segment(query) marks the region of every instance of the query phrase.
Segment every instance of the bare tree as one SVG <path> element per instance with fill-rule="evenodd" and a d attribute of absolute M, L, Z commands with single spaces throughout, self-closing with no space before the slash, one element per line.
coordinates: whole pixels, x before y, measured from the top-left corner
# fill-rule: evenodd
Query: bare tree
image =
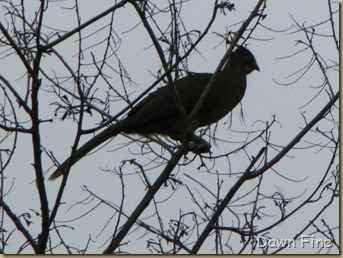
<path fill-rule="evenodd" d="M 37 1 L 18 1 L 1 1 L 0 37 L 1 137 L 0 158 L 1 178 L 0 253 L 134 253 L 187 254 L 206 253 L 225 254 L 260 253 L 338 253 L 339 140 L 338 101 L 339 96 L 338 75 L 339 38 L 337 32 L 338 2 L 327 0 L 324 18 L 318 23 L 302 22 L 294 18 L 292 27 L 281 31 L 268 21 L 269 13 L 276 12 L 263 0 L 250 2 L 242 20 L 240 4 L 223 0 L 207 4 L 207 19 L 196 20 L 198 1 L 149 1 L 145 0 L 97 1 L 97 10 L 90 10 L 88 1 Z M 211 143 L 211 153 L 191 153 L 187 141 L 178 142 L 158 135 L 138 136 L 121 134 L 79 160 L 74 156 L 79 147 L 122 118 L 140 100 L 159 85 L 170 83 L 192 72 L 196 59 L 204 62 L 206 50 L 220 52 L 213 77 L 222 69 L 236 45 L 273 44 L 280 35 L 283 40 L 288 34 L 296 38 L 295 44 L 277 61 L 295 65 L 286 69 L 286 78 L 273 78 L 273 88 L 286 89 L 288 96 L 255 96 L 261 101 L 281 100 L 288 115 L 284 117 L 280 110 L 257 116 L 259 102 L 238 106 L 225 120 L 197 131 L 204 141 Z M 70 161 L 60 182 L 45 180 L 66 160 Z M 205 45 L 213 36 L 219 45 Z M 201 99 L 189 117 L 194 115 L 201 104 Z M 308 83 L 314 76 L 318 85 Z M 268 33 L 273 39 L 266 39 Z"/>

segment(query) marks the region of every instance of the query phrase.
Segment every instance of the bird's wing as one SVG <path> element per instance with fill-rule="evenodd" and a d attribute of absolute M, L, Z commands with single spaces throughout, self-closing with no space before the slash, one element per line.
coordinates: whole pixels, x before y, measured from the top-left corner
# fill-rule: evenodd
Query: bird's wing
<path fill-rule="evenodd" d="M 140 102 L 129 112 L 128 117 L 130 121 L 130 124 L 142 124 L 151 121 L 157 120 L 161 118 L 166 119 L 171 116 L 178 115 L 179 113 L 177 98 L 171 86 L 167 85 L 156 90 L 155 92 L 151 93 L 144 99 Z M 186 112 L 190 112 L 196 103 L 204 88 L 212 75 L 212 74 L 203 73 L 195 76 L 191 75 L 180 79 L 175 82 L 176 87 L 184 108 L 185 108 Z"/>
<path fill-rule="evenodd" d="M 143 124 L 147 122 L 157 120 L 157 119 L 175 114 L 178 110 L 175 110 L 175 97 L 170 87 L 162 87 L 155 91 L 156 92 L 151 93 L 134 107 L 128 114 L 128 118 L 131 124 Z"/>

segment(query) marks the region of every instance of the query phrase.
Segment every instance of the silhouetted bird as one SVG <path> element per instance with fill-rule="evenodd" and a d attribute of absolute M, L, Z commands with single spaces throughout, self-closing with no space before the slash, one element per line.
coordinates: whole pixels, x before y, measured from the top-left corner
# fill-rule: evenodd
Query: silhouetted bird
<path fill-rule="evenodd" d="M 176 140 L 182 140 L 185 136 L 185 128 L 183 116 L 180 114 L 179 102 L 172 85 L 166 85 L 151 93 L 141 101 L 129 112 L 127 117 L 103 131 L 79 148 L 76 152 L 73 160 L 68 159 L 50 176 L 49 180 L 53 180 L 62 175 L 65 171 L 67 167 L 72 165 L 92 150 L 107 140 L 113 137 L 119 133 L 138 134 L 158 134 L 168 136 Z M 239 46 L 231 55 L 224 68 L 218 74 L 211 89 L 197 113 L 195 117 L 195 129 L 212 124 L 218 121 L 231 111 L 242 99 L 245 93 L 246 87 L 246 75 L 255 70 L 260 70 L 253 55 L 250 51 L 243 47 Z M 190 114 L 200 97 L 213 74 L 211 73 L 198 73 L 189 75 L 174 82 L 175 86 L 183 107 L 187 114 Z M 195 142 L 200 140 L 200 136 L 191 137 Z"/>

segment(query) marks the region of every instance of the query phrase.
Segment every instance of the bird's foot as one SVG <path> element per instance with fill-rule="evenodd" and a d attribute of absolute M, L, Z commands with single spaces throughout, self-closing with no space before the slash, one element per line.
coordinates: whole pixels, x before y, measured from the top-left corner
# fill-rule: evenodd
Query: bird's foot
<path fill-rule="evenodd" d="M 188 145 L 190 151 L 196 154 L 207 153 L 209 153 L 211 148 L 211 144 L 210 144 L 206 141 L 202 139 L 202 141 L 193 142 Z"/>

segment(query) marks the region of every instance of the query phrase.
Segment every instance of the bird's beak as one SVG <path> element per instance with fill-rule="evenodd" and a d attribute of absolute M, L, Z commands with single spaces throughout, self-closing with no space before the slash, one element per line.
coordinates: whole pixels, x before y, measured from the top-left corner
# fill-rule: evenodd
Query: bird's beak
<path fill-rule="evenodd" d="M 254 69 L 258 71 L 260 71 L 260 69 L 256 61 L 255 61 L 253 65 Z"/>

